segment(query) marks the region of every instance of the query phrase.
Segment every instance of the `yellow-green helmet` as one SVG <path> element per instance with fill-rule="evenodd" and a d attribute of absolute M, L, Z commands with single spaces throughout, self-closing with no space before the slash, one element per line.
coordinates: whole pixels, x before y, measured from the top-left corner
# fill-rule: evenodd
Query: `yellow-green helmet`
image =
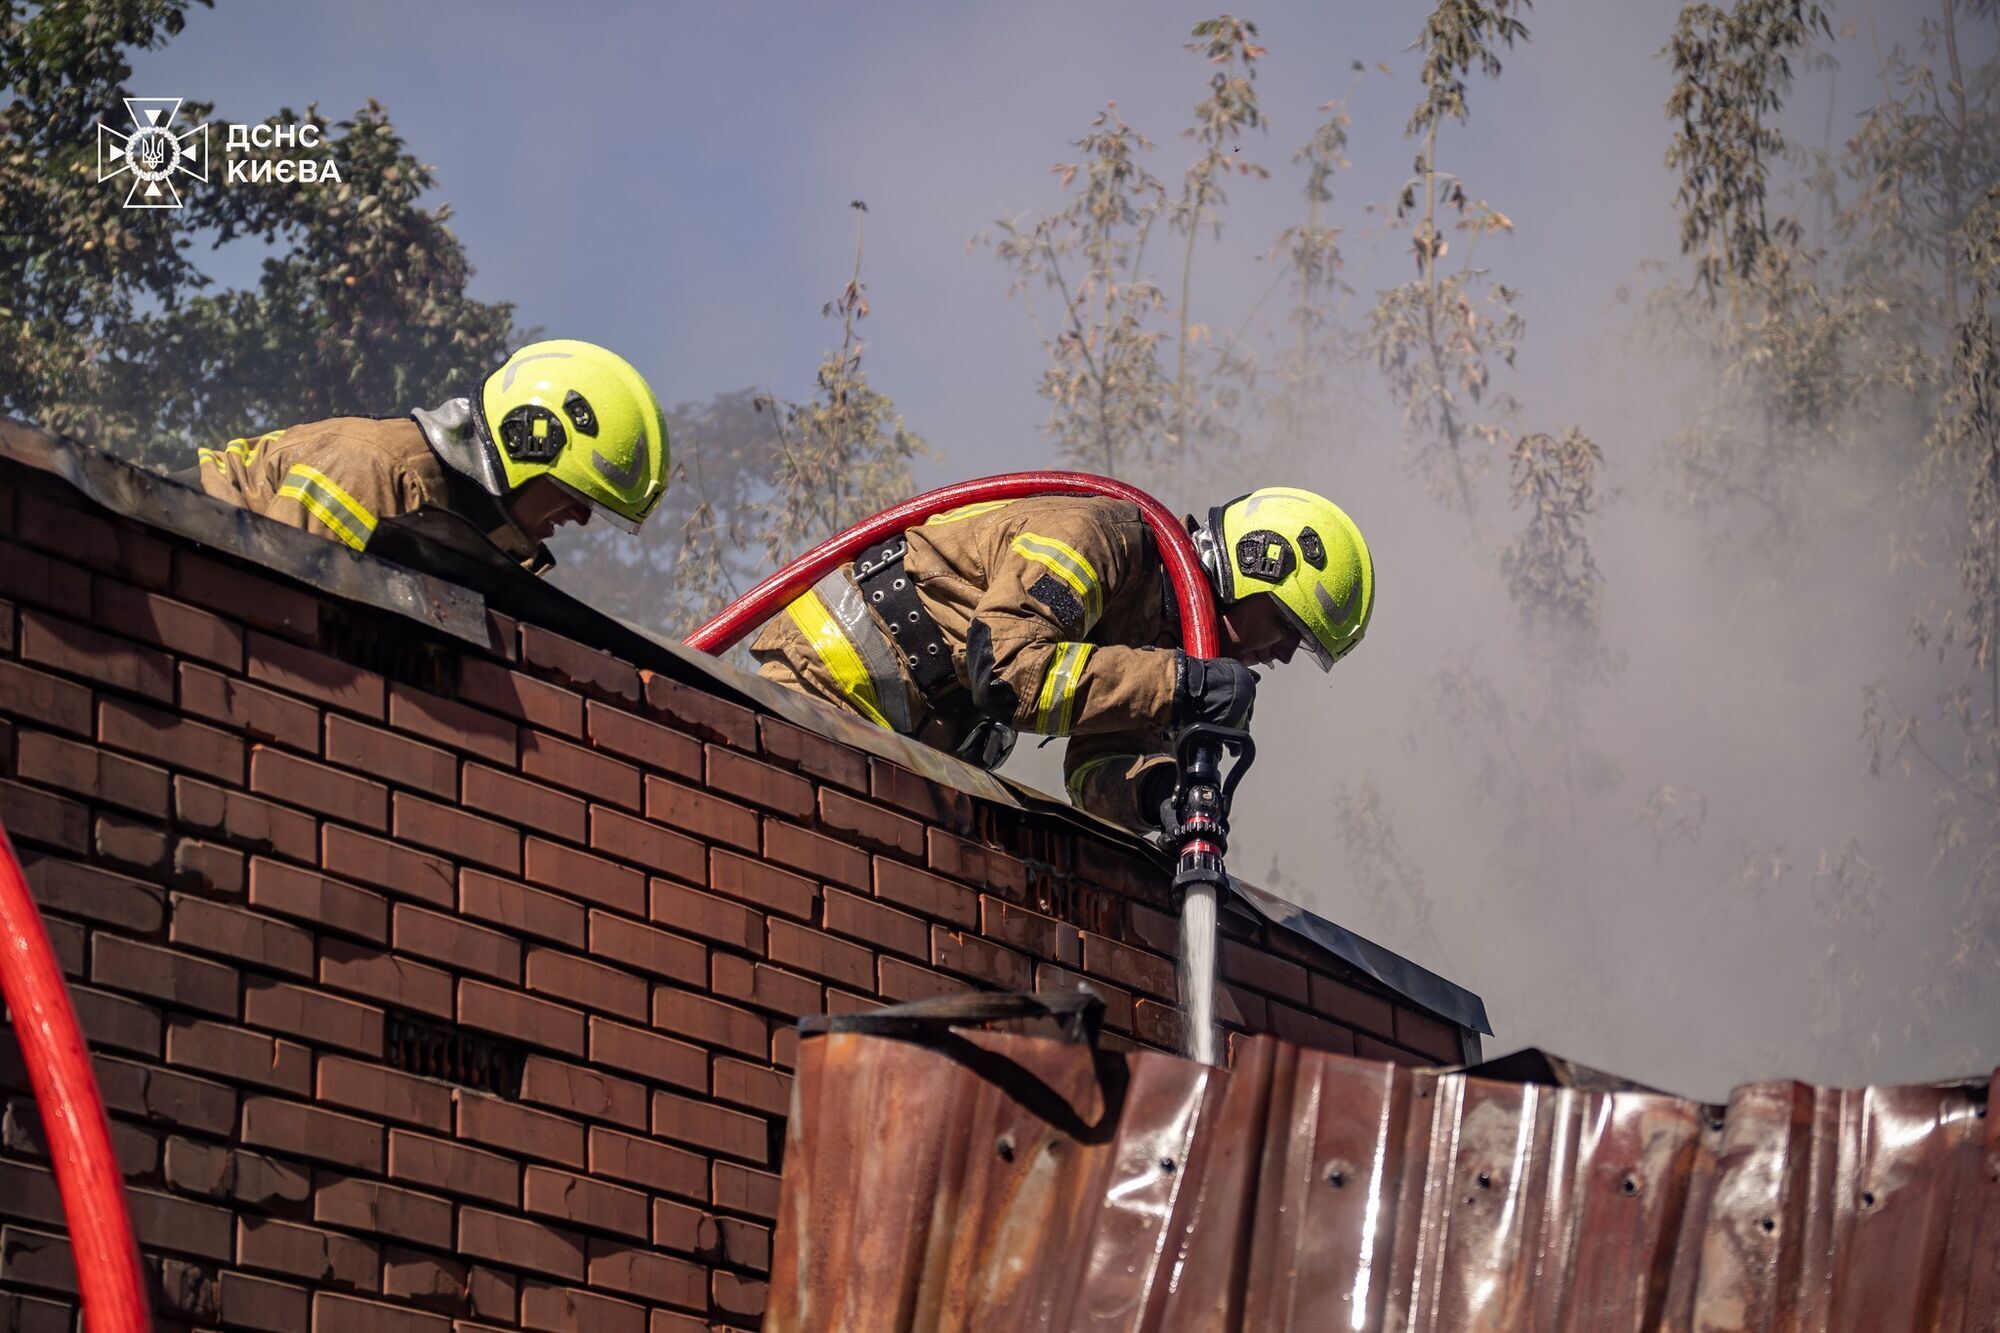
<path fill-rule="evenodd" d="M 1256 594 L 1272 595 L 1324 671 L 1361 641 L 1372 611 L 1373 589 L 1372 559 L 1360 530 L 1340 508 L 1320 495 L 1300 489 L 1271 486 L 1212 509 L 1199 546 L 1221 603 L 1225 606 Z"/>
<path fill-rule="evenodd" d="M 635 533 L 665 495 L 670 446 L 663 410 L 645 380 L 628 362 L 603 347 L 581 341 L 552 339 L 523 346 L 485 380 L 477 399 L 485 434 L 502 466 L 509 495 L 536 477 L 549 476 L 618 528 Z"/>

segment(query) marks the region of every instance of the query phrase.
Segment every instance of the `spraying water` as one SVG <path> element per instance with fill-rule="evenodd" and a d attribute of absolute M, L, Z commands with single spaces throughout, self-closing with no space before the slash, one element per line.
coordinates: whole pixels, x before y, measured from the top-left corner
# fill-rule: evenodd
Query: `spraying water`
<path fill-rule="evenodd" d="M 1178 979 L 1185 1017 L 1184 1053 L 1191 1059 L 1207 1065 L 1218 1065 L 1220 1061 L 1214 1012 L 1217 936 L 1218 895 L 1215 884 L 1203 882 L 1188 885 L 1183 902 Z"/>

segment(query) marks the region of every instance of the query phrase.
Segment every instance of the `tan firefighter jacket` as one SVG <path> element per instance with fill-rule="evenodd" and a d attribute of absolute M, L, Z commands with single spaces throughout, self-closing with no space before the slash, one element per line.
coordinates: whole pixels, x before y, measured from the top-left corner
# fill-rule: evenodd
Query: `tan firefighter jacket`
<path fill-rule="evenodd" d="M 434 426 L 430 434 L 409 416 L 396 418 L 341 417 L 279 430 L 199 452 L 198 479 L 205 494 L 363 551 L 381 520 L 428 507 L 442 507 L 470 521 L 509 556 L 539 570 L 552 562 L 544 548 L 510 520 L 503 506 L 473 480 L 447 464 L 431 441 L 435 436 L 447 450 L 453 446 Z"/>
<path fill-rule="evenodd" d="M 1066 786 L 1079 807 L 1136 831 L 1156 826 L 1158 811 L 1141 809 L 1141 779 L 1160 765 L 1172 765 L 1163 736 L 1172 719 L 1180 630 L 1177 611 L 1149 530 L 1133 504 L 1090 497 L 1043 497 L 971 505 L 939 515 L 908 532 L 904 569 L 951 650 L 956 677 L 979 711 L 1024 732 L 1071 737 L 1065 759 Z M 946 750 L 954 748 L 964 728 L 926 705 L 878 614 L 861 597 L 848 570 L 836 571 L 767 626 L 751 647 L 762 674 Z"/>

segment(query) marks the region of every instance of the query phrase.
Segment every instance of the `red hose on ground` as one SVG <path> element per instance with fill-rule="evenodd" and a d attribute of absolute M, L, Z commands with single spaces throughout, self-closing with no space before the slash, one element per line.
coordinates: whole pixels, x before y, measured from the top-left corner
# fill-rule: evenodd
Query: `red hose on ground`
<path fill-rule="evenodd" d="M 1180 607 L 1185 651 L 1196 657 L 1213 657 L 1217 651 L 1215 614 L 1207 579 L 1183 524 L 1161 502 L 1127 484 L 1091 474 L 1057 471 L 1035 471 L 1000 475 L 951 485 L 916 497 L 857 524 L 818 546 L 755 586 L 685 638 L 685 645 L 716 656 L 725 652 L 820 579 L 873 544 L 885 541 L 937 514 L 966 504 L 1056 494 L 1103 496 L 1135 504 L 1153 531 Z"/>
<path fill-rule="evenodd" d="M 86 1326 L 90 1333 L 145 1333 L 152 1326 L 120 1171 L 112 1147 L 104 1107 L 66 985 L 11 841 L 0 827 L 0 994 L 10 1011 L 43 1125 L 69 1230 Z"/>

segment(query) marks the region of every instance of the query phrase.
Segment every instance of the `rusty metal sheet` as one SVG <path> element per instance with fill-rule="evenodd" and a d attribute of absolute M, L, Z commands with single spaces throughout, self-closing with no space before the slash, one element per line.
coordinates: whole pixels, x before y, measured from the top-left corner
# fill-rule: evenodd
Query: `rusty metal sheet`
<path fill-rule="evenodd" d="M 1239 1047 L 1233 1070 L 1208 1069 L 1156 1052 L 1113 1053 L 1044 1037 L 959 1029 L 921 1041 L 839 1032 L 803 1040 L 783 1176 L 766 1333 L 802 1330 L 1091 1330 L 1321 1330 L 1513 1333 L 1885 1333 L 2000 1330 L 2000 1119 L 1987 1113 L 2000 1073 L 1980 1083 L 1838 1090 L 1780 1081 L 1745 1085 L 1718 1107 L 1600 1079 L 1566 1087 L 1358 1060 L 1258 1037 Z"/>

